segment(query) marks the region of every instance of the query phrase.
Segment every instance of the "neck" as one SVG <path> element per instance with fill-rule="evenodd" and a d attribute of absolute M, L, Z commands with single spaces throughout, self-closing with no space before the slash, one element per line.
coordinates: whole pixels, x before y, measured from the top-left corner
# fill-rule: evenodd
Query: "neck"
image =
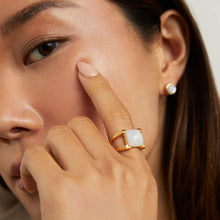
<path fill-rule="evenodd" d="M 159 129 L 157 140 L 155 144 L 154 145 L 152 152 L 151 152 L 147 155 L 145 155 L 148 162 L 151 168 L 153 174 L 156 180 L 158 188 L 158 220 L 170 220 L 171 218 L 171 208 L 169 205 L 169 193 L 167 188 L 166 187 L 166 183 L 164 177 L 162 161 L 163 159 L 163 144 L 164 124 L 165 115 L 166 103 L 166 98 L 161 98 L 160 103 L 160 110 Z"/>

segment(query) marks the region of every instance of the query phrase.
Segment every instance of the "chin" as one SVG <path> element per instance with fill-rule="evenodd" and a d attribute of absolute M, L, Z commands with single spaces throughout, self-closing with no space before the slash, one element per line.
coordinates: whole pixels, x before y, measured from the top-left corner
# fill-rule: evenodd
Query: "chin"
<path fill-rule="evenodd" d="M 41 220 L 40 204 L 39 197 L 38 193 L 33 193 L 35 194 L 28 193 L 25 191 L 20 190 L 19 192 L 17 191 L 16 190 L 15 194 L 20 202 L 21 202 L 25 209 L 32 218 L 34 220 Z"/>
<path fill-rule="evenodd" d="M 40 207 L 39 197 L 38 194 L 34 195 L 32 195 L 30 194 L 28 199 L 25 198 L 25 202 L 23 198 L 21 201 L 26 210 L 32 218 L 34 220 L 41 220 L 41 216 Z"/>

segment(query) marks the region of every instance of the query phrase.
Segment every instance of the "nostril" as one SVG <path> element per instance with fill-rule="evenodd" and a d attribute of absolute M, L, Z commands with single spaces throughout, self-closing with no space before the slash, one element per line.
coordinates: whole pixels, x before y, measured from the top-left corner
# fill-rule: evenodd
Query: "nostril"
<path fill-rule="evenodd" d="M 23 131 L 28 131 L 28 129 L 20 127 L 15 127 L 11 129 L 10 132 L 11 133 L 15 134 L 20 133 Z"/>
<path fill-rule="evenodd" d="M 26 133 L 30 131 L 31 130 L 23 127 L 14 127 L 12 128 L 6 132 L 3 131 L 3 133 L 0 129 L 0 142 L 5 143 L 6 143 L 7 145 L 8 141 L 20 138 L 21 137 Z"/>

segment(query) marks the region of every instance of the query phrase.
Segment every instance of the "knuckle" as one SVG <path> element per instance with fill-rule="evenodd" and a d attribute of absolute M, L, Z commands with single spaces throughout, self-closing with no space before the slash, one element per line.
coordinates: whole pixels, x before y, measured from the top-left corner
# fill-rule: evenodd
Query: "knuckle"
<path fill-rule="evenodd" d="M 138 183 L 136 182 L 140 182 L 141 179 L 138 173 L 134 172 L 134 170 L 133 170 L 127 166 L 123 166 L 117 165 L 119 166 L 114 166 L 114 173 L 115 179 L 120 181 L 122 184 L 129 185 L 135 185 Z"/>
<path fill-rule="evenodd" d="M 62 136 L 68 132 L 72 130 L 67 126 L 63 125 L 58 125 L 53 127 L 49 130 L 47 137 L 47 139 L 48 139 L 58 136 Z"/>
<path fill-rule="evenodd" d="M 33 155 L 35 155 L 43 152 L 44 151 L 43 147 L 42 147 L 38 145 L 35 145 L 28 147 L 24 153 L 22 161 L 23 160 L 27 160 L 33 158 Z"/>
<path fill-rule="evenodd" d="M 75 184 L 74 183 L 71 178 L 64 176 L 66 177 L 62 176 L 60 179 L 58 175 L 58 178 L 56 180 L 56 188 L 58 187 L 60 189 L 64 190 L 63 192 L 69 191 L 69 189 L 73 188 Z"/>
<path fill-rule="evenodd" d="M 44 142 L 44 145 L 47 146 L 52 146 L 56 143 L 61 143 L 59 142 L 63 140 L 67 137 L 72 134 L 72 130 L 68 126 L 62 125 L 59 125 L 52 127 L 49 131 Z"/>
<path fill-rule="evenodd" d="M 110 119 L 112 119 L 118 121 L 124 121 L 122 122 L 126 121 L 130 122 L 131 120 L 131 118 L 129 112 L 120 104 L 115 104 L 109 111 Z"/>
<path fill-rule="evenodd" d="M 141 163 L 138 163 L 134 162 L 136 163 L 131 163 L 127 164 L 125 168 L 124 169 L 124 178 L 127 183 L 130 183 L 136 185 L 137 183 L 141 186 L 139 187 L 143 186 L 145 188 L 149 183 L 152 177 L 151 178 L 151 173 L 149 173 Z"/>
<path fill-rule="evenodd" d="M 103 176 L 101 172 L 102 171 L 100 171 L 96 169 L 95 169 L 85 178 L 88 178 L 88 184 L 89 182 L 92 183 L 94 185 L 98 185 L 102 182 L 103 178 Z"/>
<path fill-rule="evenodd" d="M 77 125 L 84 126 L 85 124 L 85 126 L 92 123 L 92 122 L 88 117 L 84 116 L 78 116 L 73 118 L 68 122 L 67 126 L 68 125 L 70 127 Z"/>
<path fill-rule="evenodd" d="M 72 179 L 67 177 L 62 174 L 60 175 L 62 176 L 57 175 L 56 178 L 53 179 L 54 185 L 49 187 L 52 192 L 54 192 L 51 194 L 58 196 L 60 200 L 62 196 L 63 197 L 65 198 L 69 196 L 71 192 L 75 191 L 75 183 Z M 57 189 L 59 189 L 59 192 L 57 192 Z"/>
<path fill-rule="evenodd" d="M 123 165 L 118 162 L 118 164 L 116 161 L 116 164 L 115 162 L 113 166 L 112 164 L 113 175 L 114 173 L 115 178 L 119 180 L 119 179 L 124 182 L 127 182 L 127 177 L 131 175 L 130 169 L 127 167 Z"/>

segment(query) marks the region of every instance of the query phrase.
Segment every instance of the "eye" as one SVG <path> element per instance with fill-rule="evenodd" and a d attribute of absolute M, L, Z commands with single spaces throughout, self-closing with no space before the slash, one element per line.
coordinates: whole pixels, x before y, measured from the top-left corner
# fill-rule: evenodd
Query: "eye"
<path fill-rule="evenodd" d="M 27 54 L 24 61 L 25 65 L 29 65 L 33 63 L 37 62 L 43 59 L 44 59 L 52 54 L 62 42 L 62 41 L 55 40 L 51 40 L 49 41 L 43 42 L 33 46 L 34 49 L 33 49 L 28 53 Z"/>

